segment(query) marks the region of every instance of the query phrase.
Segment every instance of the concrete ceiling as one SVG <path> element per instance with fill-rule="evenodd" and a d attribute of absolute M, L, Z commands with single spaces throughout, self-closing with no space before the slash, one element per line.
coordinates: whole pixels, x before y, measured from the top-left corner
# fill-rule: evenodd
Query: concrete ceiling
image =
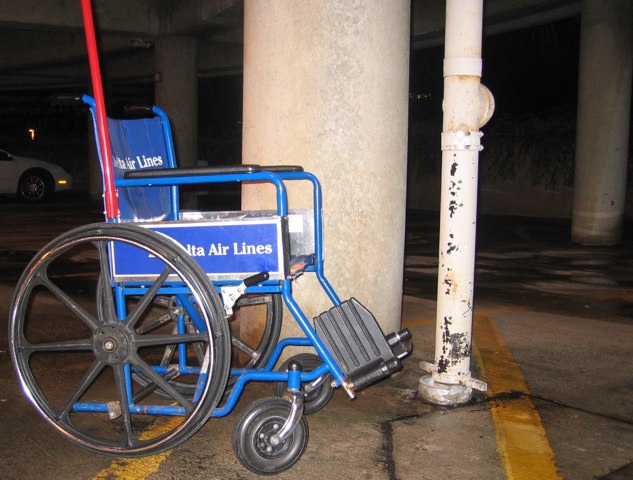
<path fill-rule="evenodd" d="M 162 36 L 177 35 L 195 36 L 199 38 L 199 72 L 200 76 L 223 75 L 241 72 L 244 0 L 93 0 L 93 5 L 103 62 L 112 81 L 151 82 L 154 74 L 153 45 Z M 22 0 L 18 2 L 0 2 L 0 91 L 6 92 L 23 90 L 83 87 L 88 84 L 88 72 L 80 5 L 80 0 Z M 579 15 L 580 11 L 580 0 L 486 0 L 485 34 L 495 34 Z M 445 0 L 413 0 L 412 47 L 418 49 L 440 45 L 443 41 Z"/>

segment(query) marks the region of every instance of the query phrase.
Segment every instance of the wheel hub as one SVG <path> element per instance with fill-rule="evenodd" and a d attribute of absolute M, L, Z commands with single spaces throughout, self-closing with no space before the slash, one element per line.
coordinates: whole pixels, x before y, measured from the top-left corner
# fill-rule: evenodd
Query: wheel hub
<path fill-rule="evenodd" d="M 93 338 L 94 354 L 100 359 L 110 364 L 115 364 L 120 363 L 126 360 L 129 353 L 130 339 L 128 334 L 122 327 L 114 325 L 100 327 L 95 333 Z"/>
<path fill-rule="evenodd" d="M 284 441 L 284 443 L 275 442 L 273 437 L 276 437 L 284 423 L 284 419 L 268 419 L 261 427 L 258 431 L 255 441 L 257 450 L 264 456 L 269 457 L 269 458 L 279 456 L 288 448 Z"/>

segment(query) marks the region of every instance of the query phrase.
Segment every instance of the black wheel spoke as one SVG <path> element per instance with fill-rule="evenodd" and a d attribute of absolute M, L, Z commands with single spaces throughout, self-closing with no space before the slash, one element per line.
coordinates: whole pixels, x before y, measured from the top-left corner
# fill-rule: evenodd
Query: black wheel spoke
<path fill-rule="evenodd" d="M 100 302 L 100 306 L 102 307 L 106 323 L 109 319 L 114 320 L 116 317 L 116 312 L 112 289 L 110 287 L 112 278 L 111 276 L 108 251 L 106 247 L 107 243 L 105 242 L 95 242 L 95 245 L 98 251 L 99 257 L 100 269 L 99 280 L 102 287 L 97 298 L 97 302 Z"/>
<path fill-rule="evenodd" d="M 68 421 L 68 416 L 74 405 L 92 384 L 99 374 L 102 371 L 106 364 L 100 360 L 96 359 L 87 371 L 77 386 L 74 393 L 71 396 L 67 402 L 66 405 L 61 414 L 61 418 Z"/>
<path fill-rule="evenodd" d="M 146 293 L 142 296 L 139 302 L 125 320 L 126 325 L 133 330 L 136 324 L 148 307 L 152 305 L 154 297 L 155 297 L 159 289 L 163 287 L 168 277 L 172 272 L 172 268 L 166 267 L 158 278 L 153 283 Z"/>
<path fill-rule="evenodd" d="M 30 354 L 38 352 L 62 352 L 85 351 L 92 350 L 93 346 L 92 338 L 86 339 L 50 342 L 45 343 L 21 345 L 20 350 L 25 353 Z"/>
<path fill-rule="evenodd" d="M 84 309 L 72 298 L 64 292 L 47 277 L 45 273 L 42 271 L 37 274 L 41 284 L 44 286 L 54 295 L 86 325 L 94 332 L 99 326 L 98 320 L 96 319 Z"/>
<path fill-rule="evenodd" d="M 155 372 L 148 364 L 139 358 L 137 357 L 131 359 L 131 364 L 142 371 L 145 376 L 165 392 L 169 394 L 173 399 L 180 403 L 188 413 L 192 410 L 193 406 L 189 400 L 188 400 L 181 394 L 168 382 L 160 375 Z"/>
<path fill-rule="evenodd" d="M 170 364 L 172 360 L 176 347 L 175 345 L 167 345 L 163 354 L 160 364 L 161 366 L 165 366 Z"/>
<path fill-rule="evenodd" d="M 232 346 L 242 352 L 247 354 L 252 359 L 256 360 L 259 356 L 259 352 L 252 348 L 236 337 L 232 337 L 231 342 L 232 340 Z"/>
<path fill-rule="evenodd" d="M 194 350 L 196 354 L 196 357 L 199 363 L 202 364 L 204 357 L 205 352 L 203 346 L 203 344 L 197 342 L 192 345 Z M 186 327 L 187 332 L 192 333 L 198 333 L 193 324 L 187 322 Z"/>
<path fill-rule="evenodd" d="M 158 328 L 175 319 L 175 315 L 172 313 L 166 313 L 148 322 L 144 323 L 135 329 L 135 333 L 142 335 L 147 333 Z"/>
<path fill-rule="evenodd" d="M 129 407 L 127 383 L 125 379 L 124 364 L 115 364 L 113 368 L 117 393 L 121 410 L 124 432 L 124 447 L 133 447 L 138 444 L 138 439 L 134 434 L 132 426 L 132 421 Z"/>

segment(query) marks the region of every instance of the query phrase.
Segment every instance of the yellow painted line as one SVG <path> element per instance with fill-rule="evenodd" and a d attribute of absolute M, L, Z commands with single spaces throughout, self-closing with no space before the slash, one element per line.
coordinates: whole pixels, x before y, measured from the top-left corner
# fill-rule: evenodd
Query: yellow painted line
<path fill-rule="evenodd" d="M 518 306 L 507 306 L 505 307 L 500 307 L 484 309 L 480 308 L 477 310 L 477 314 L 480 315 L 489 316 L 506 313 L 524 312 L 528 310 L 524 307 Z"/>
<path fill-rule="evenodd" d="M 125 458 L 114 460 L 110 466 L 100 471 L 92 480 L 143 480 L 152 474 L 158 471 L 160 465 L 171 455 L 172 449 L 158 454 L 146 457 L 136 458 Z M 161 417 L 152 424 L 151 428 L 146 433 L 139 436 L 140 439 L 145 439 L 157 436 L 167 432 L 178 426 L 184 420 L 180 417 Z"/>
<path fill-rule="evenodd" d="M 434 325 L 436 322 L 436 316 L 427 316 L 425 317 L 420 317 L 415 319 L 403 320 L 401 326 L 404 328 L 410 328 L 419 326 L 423 326 Z M 486 315 L 494 315 L 498 313 L 504 313 L 525 311 L 525 308 L 521 307 L 501 307 L 497 308 L 493 308 L 481 310 L 477 312 Z"/>
<path fill-rule="evenodd" d="M 436 321 L 435 317 L 423 317 L 415 319 L 405 320 L 401 323 L 403 328 L 410 328 L 418 326 L 424 326 L 433 325 Z"/>
<path fill-rule="evenodd" d="M 616 289 L 612 289 L 611 291 L 594 294 L 592 294 L 592 298 L 603 300 L 620 300 L 631 303 L 633 302 L 633 294 L 627 289 L 622 289 L 620 290 Z"/>
<path fill-rule="evenodd" d="M 510 399 L 497 398 L 491 402 L 491 412 L 496 434 L 496 439 L 507 480 L 561 480 L 554 459 L 555 455 L 550 445 L 539 415 L 530 398 L 527 384 L 508 347 L 487 313 L 478 312 L 475 316 L 475 347 L 472 354 L 481 367 L 484 376 L 488 383 L 488 395 L 494 397 L 505 392 L 518 392 L 524 395 Z M 499 309 L 494 313 L 502 313 Z"/>

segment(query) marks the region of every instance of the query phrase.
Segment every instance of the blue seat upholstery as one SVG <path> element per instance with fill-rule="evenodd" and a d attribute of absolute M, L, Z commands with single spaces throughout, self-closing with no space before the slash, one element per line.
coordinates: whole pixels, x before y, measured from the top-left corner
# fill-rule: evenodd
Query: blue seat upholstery
<path fill-rule="evenodd" d="M 149 118 L 133 119 L 108 119 L 108 124 L 110 135 L 114 175 L 116 179 L 124 178 L 126 172 L 170 168 L 175 168 L 175 163 L 166 144 L 162 121 L 159 116 Z M 120 217 L 122 221 L 153 221 L 176 220 L 178 213 L 174 211 L 173 195 L 177 195 L 177 187 L 165 186 L 149 186 L 129 188 L 119 187 L 118 194 Z"/>

